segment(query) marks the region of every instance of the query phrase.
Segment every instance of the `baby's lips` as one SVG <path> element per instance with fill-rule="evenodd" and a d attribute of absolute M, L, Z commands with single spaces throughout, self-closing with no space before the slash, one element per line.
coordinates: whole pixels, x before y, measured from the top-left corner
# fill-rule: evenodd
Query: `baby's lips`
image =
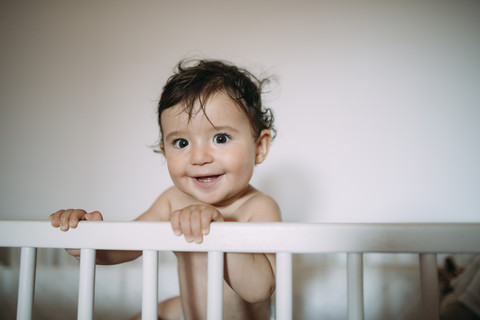
<path fill-rule="evenodd" d="M 209 182 L 209 181 L 217 179 L 220 175 L 218 174 L 216 175 L 209 175 L 201 176 L 193 177 L 197 180 L 201 182 Z"/>

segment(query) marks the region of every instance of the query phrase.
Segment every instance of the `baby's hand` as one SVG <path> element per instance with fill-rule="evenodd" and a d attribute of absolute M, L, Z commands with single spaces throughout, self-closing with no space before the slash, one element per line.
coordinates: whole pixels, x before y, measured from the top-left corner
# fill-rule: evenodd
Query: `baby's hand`
<path fill-rule="evenodd" d="M 66 231 L 70 228 L 77 228 L 79 220 L 103 220 L 102 214 L 98 211 L 95 211 L 88 213 L 84 210 L 80 209 L 69 209 L 67 210 L 60 210 L 50 215 L 49 218 L 52 226 L 58 228 L 59 226 L 62 231 Z"/>
<path fill-rule="evenodd" d="M 101 213 L 97 211 L 95 211 L 88 213 L 84 210 L 80 209 L 70 209 L 66 210 L 60 210 L 50 215 L 49 218 L 53 227 L 60 227 L 61 231 L 66 231 L 70 228 L 77 228 L 79 220 L 103 220 Z M 78 260 L 80 259 L 80 249 L 66 249 L 67 252 Z"/>
<path fill-rule="evenodd" d="M 213 206 L 204 204 L 200 204 L 198 205 L 191 205 L 179 210 L 174 211 L 171 215 L 170 220 L 173 231 L 177 236 L 184 234 L 186 241 L 190 242 L 194 241 L 200 244 L 203 240 L 203 235 L 207 235 L 210 230 L 210 223 L 213 221 L 224 221 L 222 214 Z"/>

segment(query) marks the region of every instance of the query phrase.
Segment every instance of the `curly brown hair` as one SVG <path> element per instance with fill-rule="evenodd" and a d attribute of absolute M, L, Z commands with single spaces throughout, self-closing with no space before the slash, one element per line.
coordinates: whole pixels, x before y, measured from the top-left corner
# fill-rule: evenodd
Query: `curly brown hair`
<path fill-rule="evenodd" d="M 158 120 L 161 136 L 162 134 L 161 119 L 162 112 L 166 109 L 181 103 L 184 107 L 183 111 L 187 113 L 191 119 L 197 101 L 205 115 L 205 102 L 216 93 L 223 92 L 227 94 L 245 113 L 249 118 L 254 137 L 257 138 L 262 130 L 267 129 L 272 131 L 273 137 L 277 133 L 273 125 L 274 117 L 270 108 L 265 108 L 262 104 L 262 90 L 265 84 L 269 82 L 268 78 L 260 80 L 247 70 L 235 66 L 227 62 L 218 60 L 181 60 L 177 65 L 174 73 L 167 81 L 163 89 L 158 106 Z"/>

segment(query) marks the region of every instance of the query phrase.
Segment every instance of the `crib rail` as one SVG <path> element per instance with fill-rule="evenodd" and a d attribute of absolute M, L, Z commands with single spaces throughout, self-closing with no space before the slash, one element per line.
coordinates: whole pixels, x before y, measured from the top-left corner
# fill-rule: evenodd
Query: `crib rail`
<path fill-rule="evenodd" d="M 52 227 L 48 221 L 0 221 L 0 247 L 22 247 L 17 319 L 31 319 L 35 273 L 35 262 L 36 248 L 81 248 L 81 256 L 78 319 L 92 319 L 95 273 L 94 257 L 96 249 L 131 250 L 142 250 L 144 254 L 142 311 L 143 319 L 156 319 L 158 251 L 187 251 L 208 252 L 209 269 L 207 319 L 222 319 L 223 252 L 254 252 L 275 253 L 277 257 L 277 268 L 276 313 L 277 319 L 292 319 L 292 253 L 347 253 L 348 320 L 363 319 L 363 253 L 418 253 L 420 258 L 422 297 L 425 319 L 438 319 L 438 294 L 436 253 L 471 253 L 480 252 L 480 224 L 316 224 L 294 223 L 213 223 L 211 231 L 202 244 L 188 243 L 182 238 L 174 235 L 168 222 L 81 222 L 77 228 L 64 233 Z"/>

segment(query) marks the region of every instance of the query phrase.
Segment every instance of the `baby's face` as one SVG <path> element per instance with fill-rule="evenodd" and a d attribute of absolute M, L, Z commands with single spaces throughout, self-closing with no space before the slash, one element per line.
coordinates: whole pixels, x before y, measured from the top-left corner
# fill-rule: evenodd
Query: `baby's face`
<path fill-rule="evenodd" d="M 163 131 L 163 139 L 162 152 L 166 158 L 169 172 L 174 184 L 183 192 L 202 202 L 218 206 L 225 206 L 239 198 L 248 187 L 257 159 L 257 144 L 253 135 L 248 117 L 229 97 L 222 93 L 218 93 L 211 97 L 205 105 L 206 116 L 200 108 L 194 111 L 190 120 L 187 113 L 183 112 L 183 106 L 177 105 L 163 111 L 161 118 L 161 124 Z"/>

